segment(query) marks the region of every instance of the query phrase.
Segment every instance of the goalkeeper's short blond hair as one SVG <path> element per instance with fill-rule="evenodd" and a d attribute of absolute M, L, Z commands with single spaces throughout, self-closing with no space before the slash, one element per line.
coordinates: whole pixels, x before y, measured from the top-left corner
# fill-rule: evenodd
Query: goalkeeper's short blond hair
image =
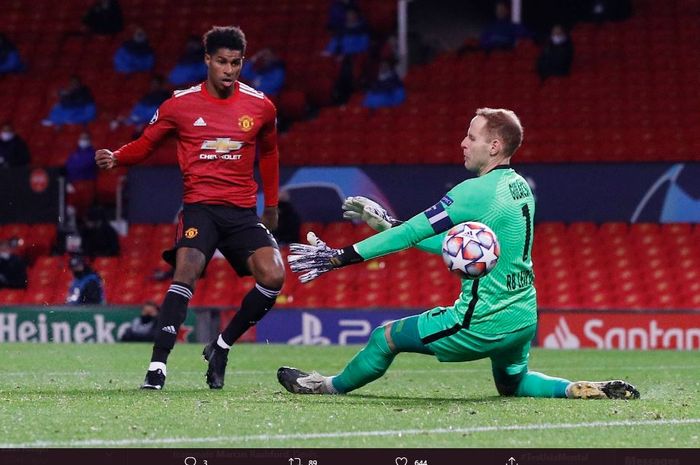
<path fill-rule="evenodd" d="M 487 121 L 485 127 L 490 137 L 498 138 L 503 142 L 504 150 L 504 155 L 511 157 L 522 143 L 523 137 L 523 127 L 517 115 L 511 110 L 499 108 L 495 109 L 491 108 L 479 108 L 476 112 L 477 116 L 484 117 Z"/>

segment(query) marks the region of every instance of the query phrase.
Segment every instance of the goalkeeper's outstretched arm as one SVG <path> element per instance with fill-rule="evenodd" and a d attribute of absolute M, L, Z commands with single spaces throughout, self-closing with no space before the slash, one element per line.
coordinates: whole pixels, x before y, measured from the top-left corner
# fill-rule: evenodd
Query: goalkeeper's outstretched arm
<path fill-rule="evenodd" d="M 446 233 L 442 233 L 423 240 L 414 246 L 423 251 L 434 254 L 442 254 L 442 244 Z"/>
<path fill-rule="evenodd" d="M 292 272 L 303 273 L 300 277 L 300 282 L 308 282 L 333 269 L 385 255 L 417 245 L 428 239 L 422 246 L 424 250 L 437 253 L 440 249 L 441 235 L 454 224 L 455 218 L 451 218 L 441 201 L 432 207 L 393 228 L 391 219 L 380 205 L 371 206 L 372 218 L 379 218 L 380 222 L 374 224 L 378 227 L 389 227 L 383 231 L 353 245 L 338 249 L 330 248 L 313 233 L 309 233 L 309 244 L 291 244 L 288 259 Z M 359 207 L 355 206 L 352 210 L 362 218 Z M 457 215 L 457 219 L 464 222 L 463 213 Z M 369 206 L 365 204 L 361 212 L 367 212 Z"/>
<path fill-rule="evenodd" d="M 344 218 L 355 221 L 359 220 L 363 221 L 376 231 L 381 232 L 403 223 L 403 221 L 394 218 L 390 216 L 385 208 L 378 203 L 362 196 L 352 196 L 345 199 L 342 206 Z M 414 247 L 429 253 L 440 254 L 442 249 L 443 234 L 424 239 Z"/>

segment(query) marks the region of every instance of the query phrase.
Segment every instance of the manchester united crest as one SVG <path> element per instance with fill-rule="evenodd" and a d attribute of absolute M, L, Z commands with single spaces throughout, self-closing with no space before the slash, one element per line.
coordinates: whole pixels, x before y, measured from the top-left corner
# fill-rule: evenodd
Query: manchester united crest
<path fill-rule="evenodd" d="M 246 132 L 250 131 L 253 128 L 254 124 L 254 118 L 248 115 L 242 115 L 238 120 L 238 124 L 241 129 Z"/>
<path fill-rule="evenodd" d="M 198 234 L 198 229 L 193 227 L 186 229 L 184 236 L 188 239 L 192 239 L 195 238 Z"/>

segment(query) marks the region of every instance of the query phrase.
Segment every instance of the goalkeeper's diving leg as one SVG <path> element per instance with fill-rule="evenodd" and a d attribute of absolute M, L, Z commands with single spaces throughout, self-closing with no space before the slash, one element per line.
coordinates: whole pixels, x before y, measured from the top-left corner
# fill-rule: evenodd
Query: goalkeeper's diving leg
<path fill-rule="evenodd" d="M 482 359 L 487 357 L 491 358 L 493 375 L 499 394 L 505 396 L 558 398 L 634 399 L 639 397 L 639 393 L 631 384 L 620 380 L 597 382 L 578 381 L 574 382 L 565 379 L 552 377 L 528 370 L 527 364 L 531 339 L 534 334 L 535 326 L 488 341 L 472 332 L 461 330 L 458 337 L 447 337 L 427 343 L 425 338 L 421 339 L 418 329 L 418 316 L 411 316 L 374 329 L 366 346 L 352 358 L 340 374 L 333 376 L 324 376 L 316 372 L 309 373 L 290 367 L 281 367 L 277 374 L 279 382 L 290 392 L 300 394 L 346 394 L 383 376 L 397 354 L 402 352 L 419 353 L 436 356 L 441 361 L 465 361 Z"/>
<path fill-rule="evenodd" d="M 505 336 L 502 342 L 503 349 L 490 355 L 494 380 L 499 394 L 504 396 L 557 398 L 588 399 L 634 399 L 639 398 L 639 393 L 635 387 L 623 380 L 616 380 L 596 382 L 580 381 L 572 382 L 566 379 L 553 377 L 537 372 L 528 370 L 528 362 L 530 347 L 529 340 L 523 344 L 514 339 L 510 341 L 507 339 L 517 337 L 519 331 Z"/>
<path fill-rule="evenodd" d="M 328 378 L 316 372 L 307 373 L 295 368 L 287 367 L 279 368 L 277 374 L 278 380 L 289 392 L 301 394 L 344 394 L 359 388 L 383 376 L 398 353 L 407 352 L 434 355 L 430 348 L 422 343 L 418 334 L 417 315 L 392 322 L 374 329 L 366 346 L 352 358 L 340 374 Z"/>

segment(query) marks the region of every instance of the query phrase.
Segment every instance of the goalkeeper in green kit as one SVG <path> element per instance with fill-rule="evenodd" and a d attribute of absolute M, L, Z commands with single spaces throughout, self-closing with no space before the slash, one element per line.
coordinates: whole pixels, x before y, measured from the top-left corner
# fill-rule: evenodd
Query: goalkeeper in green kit
<path fill-rule="evenodd" d="M 454 225 L 468 221 L 482 222 L 491 228 L 499 238 L 501 251 L 497 266 L 487 276 L 474 280 L 463 279 L 460 295 L 452 306 L 434 308 L 418 315 L 397 320 L 374 329 L 366 346 L 335 376 L 324 376 L 316 372 L 307 373 L 295 368 L 281 367 L 277 374 L 279 382 L 290 392 L 301 394 L 344 394 L 370 383 L 384 374 L 397 354 L 404 352 L 432 355 L 442 362 L 459 362 L 490 358 L 497 391 L 503 396 L 634 399 L 640 395 L 635 386 L 620 380 L 595 382 L 585 381 L 573 382 L 527 370 L 530 344 L 536 332 L 537 307 L 531 256 L 535 202 L 527 182 L 509 166 L 511 158 L 522 142 L 523 130 L 518 117 L 511 110 L 483 108 L 477 111 L 461 144 L 465 167 L 478 175 L 455 186 L 436 204 L 405 222 L 391 218 L 381 206 L 363 197 L 350 197 L 344 202 L 345 218 L 362 219 L 380 233 L 344 249 L 332 249 L 313 234 L 309 234 L 309 244 L 291 244 L 288 258 L 292 271 L 302 273 L 299 280 L 307 282 L 332 269 L 364 261 L 415 246 L 427 252 L 441 253 L 444 234 Z"/>

